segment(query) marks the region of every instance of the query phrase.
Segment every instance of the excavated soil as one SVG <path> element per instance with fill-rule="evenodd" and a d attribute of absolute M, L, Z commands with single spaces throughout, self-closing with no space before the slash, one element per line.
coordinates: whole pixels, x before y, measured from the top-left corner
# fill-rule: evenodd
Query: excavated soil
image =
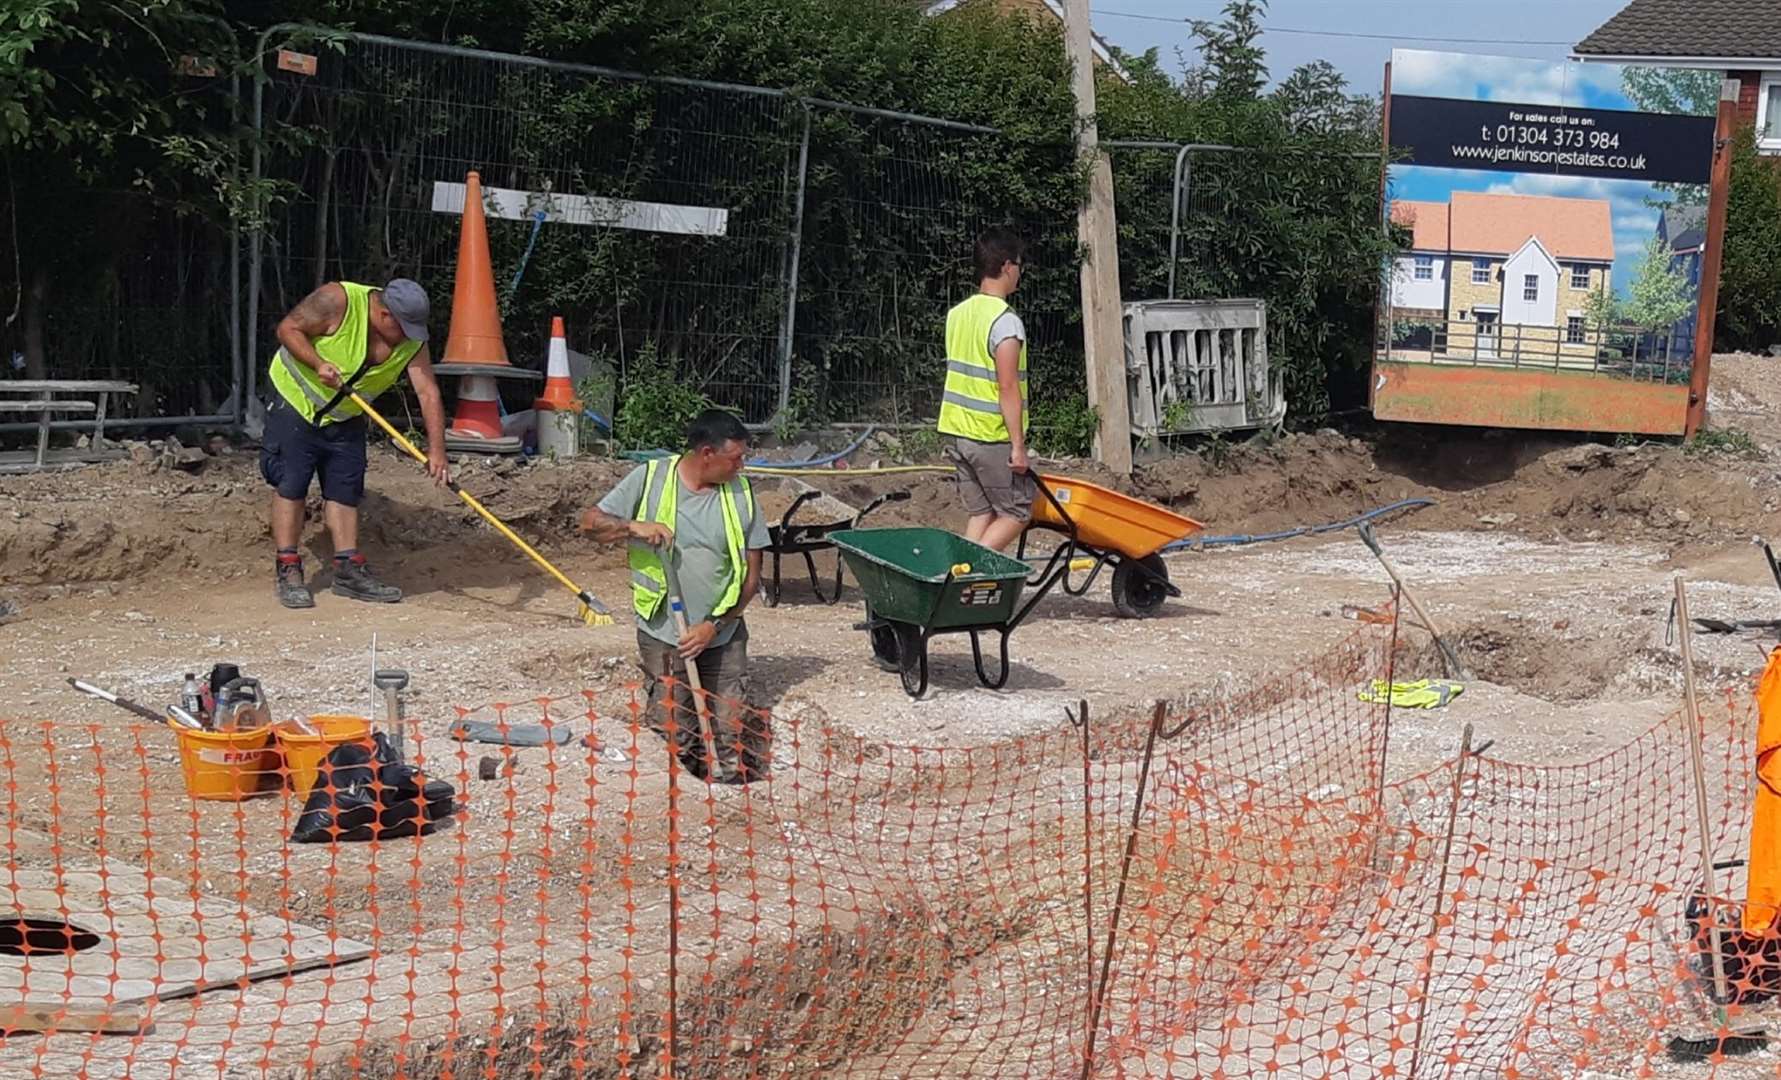
<path fill-rule="evenodd" d="M 1210 535 L 1255 534 L 1339 520 L 1388 503 L 1419 498 L 1438 502 L 1414 516 L 1415 527 L 1499 530 L 1537 538 L 1634 541 L 1668 548 L 1715 544 L 1772 533 L 1781 523 L 1781 479 L 1754 454 L 1692 453 L 1669 443 L 1617 447 L 1581 441 L 1495 433 L 1408 430 L 1362 439 L 1330 431 L 1200 451 L 1140 467 L 1131 480 L 1115 482 L 1095 466 L 1077 462 L 1047 463 L 1046 469 L 1109 484 L 1203 521 Z M 119 582 L 202 567 L 213 572 L 263 567 L 268 539 L 265 492 L 251 451 L 207 456 L 195 471 L 127 462 L 63 473 L 0 479 L 0 580 L 15 586 Z M 598 500 L 632 465 L 603 459 L 561 464 L 484 460 L 459 465 L 462 485 L 535 543 L 571 541 L 580 511 Z M 495 539 L 480 522 L 392 453 L 377 452 L 363 514 L 361 544 L 376 557 Z M 909 491 L 910 499 L 878 507 L 865 524 L 958 526 L 961 517 L 950 480 L 942 474 L 850 475 L 844 470 L 810 480 L 833 497 L 805 504 L 795 520 L 826 525 L 888 491 Z M 776 524 L 795 496 L 795 485 L 762 479 L 760 501 L 769 521 Z M 326 557 L 325 541 L 312 554 Z"/>
<path fill-rule="evenodd" d="M 177 694 L 178 672 L 225 658 L 266 679 L 281 713 L 361 709 L 368 639 L 381 632 L 380 656 L 413 672 L 410 706 L 434 760 L 475 764 L 444 732 L 456 710 L 547 696 L 611 751 L 584 766 L 604 786 L 638 774 L 644 806 L 658 806 L 663 774 L 625 729 L 636 650 L 629 626 L 586 628 L 566 614 L 573 602 L 408 462 L 375 449 L 361 544 L 409 594 L 403 605 L 376 609 L 321 594 L 313 612 L 288 613 L 271 602 L 265 490 L 251 450 L 139 461 L 0 481 L 0 641 L 13 661 L 0 678 L 8 718 L 56 724 L 57 737 L 127 762 L 149 761 L 161 828 L 188 829 L 169 735 L 141 732 L 136 721 L 65 689 L 74 674 L 157 704 Z M 1667 442 L 1617 447 L 1583 439 L 1432 429 L 1318 433 L 1240 444 L 1217 443 L 1146 467 L 1116 486 L 1204 521 L 1210 535 L 1255 534 L 1341 520 L 1404 498 L 1437 503 L 1380 527 L 1387 549 L 1473 671 L 1465 693 L 1443 710 L 1394 712 L 1389 773 L 1398 779 L 1450 758 L 1467 723 L 1496 758 L 1534 764 L 1585 761 L 1621 744 L 1678 706 L 1682 671 L 1665 624 L 1673 574 L 1688 574 L 1693 615 L 1731 620 L 1776 617 L 1776 586 L 1751 538 L 1781 535 L 1781 482 L 1765 425 L 1780 398 L 1768 358 L 1729 359 L 1716 423 L 1751 432 L 1747 453 L 1697 453 Z M 1158 696 L 1223 693 L 1306 662 L 1355 629 L 1342 610 L 1386 601 L 1387 577 L 1350 531 L 1307 540 L 1175 554 L 1167 562 L 1184 595 L 1144 622 L 1114 618 L 1104 581 L 1080 599 L 1051 594 L 1014 638 L 1009 686 L 999 693 L 978 688 L 962 637 L 934 646 L 935 689 L 917 702 L 868 662 L 856 589 L 833 608 L 814 602 L 795 563 L 779 607 L 749 612 L 755 703 L 785 716 L 819 713 L 863 746 L 976 746 L 1059 727 L 1066 707 L 1088 698 L 1102 718 L 1144 708 Z M 623 553 L 579 538 L 576 518 L 634 466 L 627 462 L 533 463 L 478 460 L 458 464 L 464 487 L 618 609 L 624 598 Z M 849 470 L 807 479 L 831 497 L 806 506 L 798 520 L 823 523 L 897 489 L 912 497 L 875 510 L 867 525 L 961 525 L 955 494 L 944 475 L 859 473 L 891 458 L 869 446 Z M 512 842 L 498 815 L 477 812 L 446 842 L 422 846 L 439 900 L 459 890 L 480 904 L 493 884 L 450 879 L 456 844 L 487 866 Z M 1696 668 L 1708 689 L 1745 692 L 1773 636 L 1699 635 Z M 512 779 L 460 781 L 484 808 L 510 790 L 532 836 L 553 775 L 539 750 L 519 750 Z M 236 847 L 276 862 L 289 827 L 274 807 L 255 805 L 243 833 L 204 838 L 206 862 L 226 867 Z M 1402 628 L 1397 676 L 1440 676 L 1442 663 L 1422 630 Z M 360 931 L 368 875 L 339 870 L 343 931 Z M 797 484 L 761 480 L 762 510 L 776 521 L 796 496 Z M 39 792 L 20 789 L 20 820 L 50 830 L 55 810 Z M 313 523 L 305 538 L 322 585 L 329 537 Z M 884 972 L 925 993 L 946 971 Z M 829 943 L 815 938 L 796 946 L 797 978 L 807 956 L 828 957 Z M 1113 484 L 1095 468 L 1068 461 L 1045 468 Z M 604 861 L 579 869 L 606 888 L 616 871 Z M 202 1013 L 232 1008 L 220 995 L 183 1006 Z M 661 837 L 638 830 L 646 862 Z M 61 828 L 78 838 L 80 813 L 68 813 Z"/>

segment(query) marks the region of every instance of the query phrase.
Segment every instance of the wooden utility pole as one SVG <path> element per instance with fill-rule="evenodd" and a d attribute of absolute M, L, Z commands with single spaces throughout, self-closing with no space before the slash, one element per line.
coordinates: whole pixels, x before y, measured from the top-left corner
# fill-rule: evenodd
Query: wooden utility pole
<path fill-rule="evenodd" d="M 1110 162 L 1098 147 L 1092 41 L 1088 0 L 1065 0 L 1066 48 L 1072 67 L 1072 86 L 1077 106 L 1079 155 L 1090 167 L 1088 196 L 1079 211 L 1079 241 L 1085 257 L 1080 270 L 1088 402 L 1099 417 L 1095 450 L 1097 458 L 1117 476 L 1129 475 L 1133 469 L 1124 349 L 1123 314 L 1120 292 L 1115 209 Z"/>
<path fill-rule="evenodd" d="M 1722 255 L 1728 206 L 1731 164 L 1730 143 L 1735 130 L 1739 81 L 1727 78 L 1722 84 L 1717 113 L 1714 156 L 1712 168 L 1690 383 L 1689 401 L 1685 422 L 1685 437 L 1692 437 L 1704 421 L 1708 392 L 1712 351 L 1714 339 Z"/>

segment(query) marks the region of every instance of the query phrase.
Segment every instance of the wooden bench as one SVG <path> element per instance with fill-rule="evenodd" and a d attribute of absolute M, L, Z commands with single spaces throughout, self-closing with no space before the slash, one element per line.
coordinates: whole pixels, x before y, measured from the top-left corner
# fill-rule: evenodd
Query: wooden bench
<path fill-rule="evenodd" d="M 38 434 L 35 458 L 30 467 L 40 469 L 46 465 L 52 413 L 92 413 L 94 424 L 92 449 L 102 449 L 109 397 L 113 394 L 135 394 L 138 390 L 137 384 L 110 380 L 0 380 L 0 395 L 27 395 L 22 401 L 0 396 L 0 414 L 35 414 L 38 419 Z M 62 394 L 83 396 L 75 398 L 58 398 Z"/>

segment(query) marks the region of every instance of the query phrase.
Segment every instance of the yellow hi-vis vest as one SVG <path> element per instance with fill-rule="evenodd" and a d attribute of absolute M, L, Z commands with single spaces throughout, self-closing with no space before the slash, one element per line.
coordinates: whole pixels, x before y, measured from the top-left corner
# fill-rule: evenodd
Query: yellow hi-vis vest
<path fill-rule="evenodd" d="M 361 411 L 350 397 L 343 397 L 318 420 L 316 414 L 334 400 L 339 391 L 325 385 L 311 368 L 294 358 L 281 346 L 270 363 L 270 380 L 287 403 L 312 425 L 335 423 L 357 416 Z M 312 343 L 318 356 L 338 369 L 344 382 L 358 372 L 368 358 L 369 316 L 369 297 L 374 287 L 358 283 L 340 282 L 347 296 L 347 310 L 337 331 Z M 350 387 L 369 402 L 394 385 L 421 347 L 421 343 L 406 339 L 393 349 L 388 359 L 365 372 Z"/>
<path fill-rule="evenodd" d="M 995 362 L 987 343 L 994 322 L 1010 308 L 1005 300 L 980 293 L 953 307 L 948 313 L 946 327 L 947 373 L 937 429 L 942 433 L 988 443 L 1007 442 L 1012 438 L 1001 412 Z M 1022 427 L 1024 435 L 1028 426 L 1027 346 L 1023 340 L 1019 360 L 1019 383 L 1022 406 Z"/>
<path fill-rule="evenodd" d="M 746 539 L 757 509 L 749 482 L 740 475 L 720 489 L 727 544 L 729 583 L 711 615 L 718 618 L 736 605 L 746 573 Z M 660 523 L 675 531 L 679 483 L 677 471 L 680 455 L 649 460 L 646 469 L 643 494 L 633 520 Z M 628 547 L 635 612 L 646 620 L 654 617 L 667 593 L 666 575 L 658 551 L 649 545 L 633 540 Z"/>

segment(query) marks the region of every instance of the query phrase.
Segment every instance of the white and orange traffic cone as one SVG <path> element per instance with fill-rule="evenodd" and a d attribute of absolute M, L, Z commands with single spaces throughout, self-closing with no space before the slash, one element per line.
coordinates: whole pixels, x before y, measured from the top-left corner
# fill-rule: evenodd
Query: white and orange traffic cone
<path fill-rule="evenodd" d="M 580 403 L 576 398 L 569 367 L 564 322 L 560 315 L 553 318 L 547 354 L 546 384 L 543 393 L 534 403 L 534 407 L 541 410 L 576 411 L 580 410 Z"/>
<path fill-rule="evenodd" d="M 569 367 L 567 346 L 563 319 L 558 315 L 553 320 L 547 355 L 546 385 L 543 394 L 534 402 L 537 418 L 538 451 L 562 459 L 576 457 L 579 452 L 580 418 L 581 404 L 576 398 Z"/>
<path fill-rule="evenodd" d="M 471 375 L 461 378 L 456 407 L 448 431 L 448 435 L 470 439 L 497 440 L 504 436 L 499 408 L 498 391 L 494 378 L 484 375 Z"/>

